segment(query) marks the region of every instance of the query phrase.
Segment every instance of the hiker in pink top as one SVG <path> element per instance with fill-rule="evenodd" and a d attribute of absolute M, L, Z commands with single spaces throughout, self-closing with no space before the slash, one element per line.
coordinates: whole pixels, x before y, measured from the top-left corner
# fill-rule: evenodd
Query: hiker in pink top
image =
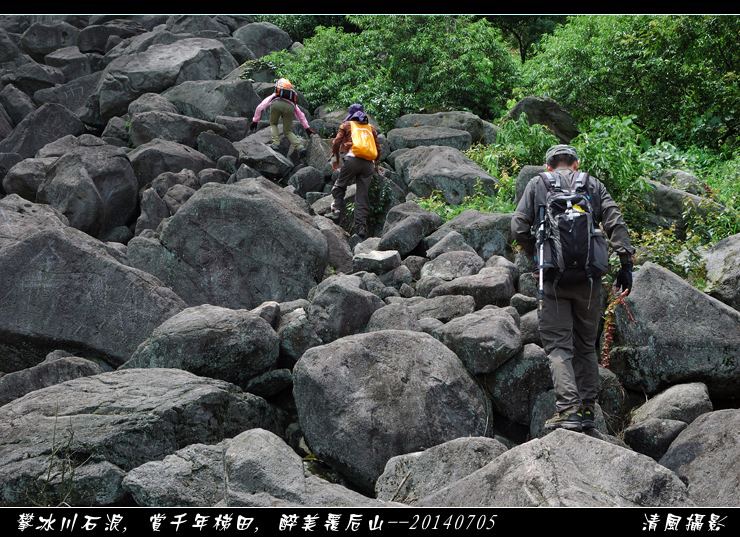
<path fill-rule="evenodd" d="M 296 104 L 297 95 L 289 80 L 283 77 L 277 81 L 274 93 L 263 100 L 257 107 L 250 127 L 250 131 L 256 131 L 262 112 L 270 104 L 270 125 L 272 140 L 272 150 L 279 151 L 280 135 L 277 127 L 279 119 L 283 118 L 283 133 L 297 151 L 300 158 L 304 157 L 306 150 L 297 136 L 293 133 L 292 128 L 294 117 L 298 118 L 307 135 L 316 134 L 310 127 L 304 114 Z"/>

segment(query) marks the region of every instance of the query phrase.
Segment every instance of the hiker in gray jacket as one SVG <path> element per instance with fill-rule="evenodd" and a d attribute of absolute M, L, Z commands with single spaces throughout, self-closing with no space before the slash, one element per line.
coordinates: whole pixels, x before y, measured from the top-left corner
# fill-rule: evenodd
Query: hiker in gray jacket
<path fill-rule="evenodd" d="M 565 279 L 558 281 L 558 267 L 544 269 L 544 289 L 539 321 L 539 328 L 543 347 L 548 355 L 556 399 L 556 415 L 545 423 L 545 429 L 563 428 L 579 431 L 595 427 L 594 409 L 599 383 L 598 363 L 596 346 L 601 315 L 600 306 L 601 276 L 597 273 L 574 283 Z M 536 176 L 528 183 L 511 220 L 512 236 L 527 254 L 534 257 L 541 210 L 546 205 L 553 180 L 558 180 L 567 189 L 572 189 L 577 176 L 582 183 L 593 215 L 594 225 L 601 224 L 621 262 L 621 269 L 614 284 L 625 297 L 632 287 L 632 256 L 635 251 L 630 242 L 629 233 L 618 206 L 601 182 L 587 174 L 578 173 L 579 161 L 576 149 L 567 145 L 556 145 L 546 152 L 546 166 L 549 173 Z"/>

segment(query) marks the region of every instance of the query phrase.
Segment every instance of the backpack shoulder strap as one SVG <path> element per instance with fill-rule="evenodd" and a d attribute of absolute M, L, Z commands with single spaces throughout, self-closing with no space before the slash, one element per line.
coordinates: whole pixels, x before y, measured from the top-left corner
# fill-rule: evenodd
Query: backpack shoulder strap
<path fill-rule="evenodd" d="M 585 180 L 587 180 L 587 175 L 583 172 L 577 171 L 579 172 L 575 172 L 574 177 L 574 185 L 575 189 L 579 189 L 588 188 L 586 187 L 585 186 Z"/>
<path fill-rule="evenodd" d="M 560 190 L 561 186 L 560 175 L 549 172 L 541 172 L 538 174 L 543 180 L 543 182 L 547 188 L 547 189 L 551 191 L 555 189 Z"/>

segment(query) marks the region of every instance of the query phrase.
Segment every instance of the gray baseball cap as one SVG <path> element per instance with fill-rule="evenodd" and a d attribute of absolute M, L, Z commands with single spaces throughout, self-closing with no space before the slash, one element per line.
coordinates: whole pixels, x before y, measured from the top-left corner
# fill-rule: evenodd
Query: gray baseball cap
<path fill-rule="evenodd" d="M 576 150 L 573 146 L 560 144 L 553 146 L 547 151 L 546 156 L 545 162 L 547 163 L 553 157 L 560 154 L 567 154 L 573 156 L 577 160 L 579 159 L 578 154 Z"/>

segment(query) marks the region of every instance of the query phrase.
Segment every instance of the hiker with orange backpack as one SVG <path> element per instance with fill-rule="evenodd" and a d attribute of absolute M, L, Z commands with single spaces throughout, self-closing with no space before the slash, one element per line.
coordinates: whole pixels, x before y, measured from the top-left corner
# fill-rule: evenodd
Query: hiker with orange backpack
<path fill-rule="evenodd" d="M 367 232 L 367 218 L 370 212 L 369 187 L 374 171 L 377 171 L 381 152 L 376 129 L 370 125 L 362 104 L 354 104 L 349 107 L 348 114 L 344 119 L 333 142 L 330 160 L 333 170 L 339 169 L 340 153 L 344 155 L 339 175 L 331 191 L 333 199 L 330 212 L 324 216 L 336 221 L 340 219 L 345 207 L 344 197 L 348 186 L 353 179 L 356 184 L 356 190 L 354 206 L 354 223 L 355 229 L 360 238 L 365 239 Z"/>
<path fill-rule="evenodd" d="M 299 139 L 292 131 L 293 119 L 297 117 L 307 134 L 317 134 L 310 127 L 304 114 L 297 105 L 297 94 L 290 81 L 286 78 L 280 78 L 276 83 L 275 92 L 264 99 L 257 107 L 250 127 L 250 131 L 256 131 L 263 110 L 270 105 L 270 125 L 272 141 L 272 150 L 279 151 L 280 135 L 278 129 L 278 123 L 281 117 L 283 121 L 283 134 L 299 154 L 300 159 L 305 156 L 306 150 Z"/>

